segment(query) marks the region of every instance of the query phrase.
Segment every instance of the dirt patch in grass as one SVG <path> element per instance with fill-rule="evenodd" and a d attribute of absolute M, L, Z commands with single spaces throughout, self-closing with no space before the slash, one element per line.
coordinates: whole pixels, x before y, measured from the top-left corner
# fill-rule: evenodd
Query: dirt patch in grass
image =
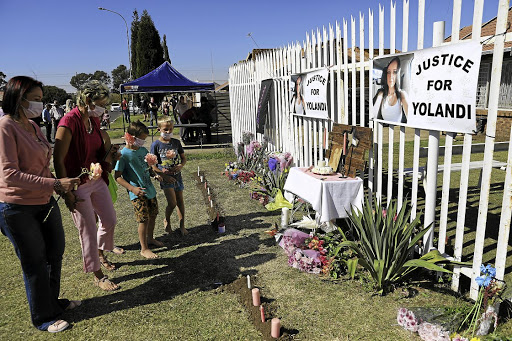
<path fill-rule="evenodd" d="M 265 313 L 265 322 L 262 322 L 261 318 L 260 307 L 253 306 L 251 290 L 247 286 L 247 280 L 245 276 L 236 280 L 219 288 L 221 291 L 225 291 L 231 293 L 236 294 L 239 301 L 247 312 L 249 320 L 262 335 L 264 340 L 272 341 L 277 339 L 271 337 L 271 320 L 276 316 L 280 303 L 269 297 L 267 290 L 258 286 L 257 277 L 251 276 L 251 283 L 256 284 L 252 286 L 260 288 L 261 298 L 261 304 L 263 305 Z M 298 334 L 298 330 L 291 329 L 286 326 L 281 326 L 281 336 L 276 340 L 293 340 L 294 336 Z"/>

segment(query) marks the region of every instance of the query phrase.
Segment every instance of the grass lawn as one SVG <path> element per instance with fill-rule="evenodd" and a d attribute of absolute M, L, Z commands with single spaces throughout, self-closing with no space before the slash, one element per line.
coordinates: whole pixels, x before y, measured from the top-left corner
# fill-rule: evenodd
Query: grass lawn
<path fill-rule="evenodd" d="M 156 236 L 166 244 L 165 248 L 153 249 L 161 257 L 153 261 L 144 259 L 139 255 L 137 227 L 127 193 L 120 186 L 116 206 L 118 220 L 115 233 L 116 244 L 126 249 L 126 254 L 108 256 L 118 266 L 118 270 L 108 273 L 109 277 L 121 285 L 121 290 L 111 293 L 106 293 L 93 286 L 91 274 L 84 274 L 82 270 L 81 250 L 77 231 L 65 206 L 60 204 L 66 236 L 66 250 L 64 255 L 61 288 L 62 297 L 83 300 L 83 305 L 63 317 L 74 324 L 70 330 L 51 336 L 56 340 L 137 340 L 141 339 L 162 340 L 261 340 L 262 336 L 248 318 L 249 312 L 238 300 L 235 294 L 217 287 L 217 283 L 229 283 L 249 273 L 262 293 L 263 298 L 273 307 L 274 315 L 268 317 L 280 317 L 284 328 L 297 333 L 296 340 L 420 340 L 417 336 L 398 327 L 396 321 L 396 312 L 398 307 L 437 306 L 455 307 L 468 304 L 442 288 L 417 284 L 418 294 L 411 298 L 404 298 L 400 290 L 383 297 L 375 296 L 362 279 L 331 281 L 290 268 L 283 250 L 264 231 L 280 221 L 279 212 L 268 212 L 257 202 L 249 198 L 249 191 L 238 187 L 221 175 L 225 162 L 235 159 L 232 154 L 219 152 L 215 154 L 192 154 L 183 171 L 185 184 L 186 226 L 190 234 L 184 237 L 176 233 L 164 237 L 162 224 L 165 199 L 162 192 L 158 191 L 160 213 L 157 219 Z M 2 283 L 0 287 L 0 340 L 46 340 L 50 336 L 45 332 L 40 332 L 31 326 L 19 262 L 9 241 L 4 236 L 0 241 L 0 266 L 3 270 Z M 206 172 L 206 176 L 226 215 L 226 234 L 218 234 L 208 226 L 206 205 L 194 181 L 198 166 Z M 512 323 L 508 322 L 500 327 L 501 335 L 512 335 Z M 178 225 L 175 212 L 172 218 L 172 226 Z"/>

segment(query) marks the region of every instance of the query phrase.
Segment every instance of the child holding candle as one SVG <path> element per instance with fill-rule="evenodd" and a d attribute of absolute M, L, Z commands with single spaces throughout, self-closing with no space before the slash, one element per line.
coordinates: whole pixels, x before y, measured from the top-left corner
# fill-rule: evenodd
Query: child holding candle
<path fill-rule="evenodd" d="M 154 141 L 151 146 L 151 153 L 157 156 L 158 160 L 158 165 L 153 166 L 153 169 L 162 176 L 164 181 L 160 182 L 160 188 L 163 189 L 167 202 L 167 206 L 165 212 L 164 226 L 166 232 L 171 233 L 170 217 L 175 207 L 179 208 L 177 212 L 179 221 L 180 230 L 182 235 L 188 234 L 184 224 L 185 211 L 183 195 L 184 186 L 181 174 L 181 170 L 186 163 L 186 156 L 179 140 L 173 138 L 173 132 L 174 124 L 170 119 L 162 120 L 158 123 L 158 131 L 161 133 L 159 139 Z"/>
<path fill-rule="evenodd" d="M 138 223 L 138 234 L 141 247 L 141 255 L 146 258 L 153 259 L 159 257 L 149 249 L 149 243 L 161 247 L 165 244 L 155 239 L 153 235 L 156 217 L 158 213 L 158 205 L 156 197 L 156 190 L 151 181 L 150 174 L 150 166 L 152 162 L 156 162 L 156 157 L 148 152 L 144 145 L 149 132 L 148 128 L 140 121 L 131 122 L 125 135 L 126 147 L 122 149 L 120 158 L 115 167 L 115 176 L 116 180 L 119 184 L 127 189 L 135 211 L 135 216 Z"/>

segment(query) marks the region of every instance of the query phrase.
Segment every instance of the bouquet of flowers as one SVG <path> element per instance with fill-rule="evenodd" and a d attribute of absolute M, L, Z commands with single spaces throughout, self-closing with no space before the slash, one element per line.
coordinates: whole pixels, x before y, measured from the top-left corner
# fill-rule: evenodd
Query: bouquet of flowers
<path fill-rule="evenodd" d="M 236 150 L 239 166 L 239 168 L 245 170 L 249 171 L 253 170 L 256 171 L 260 171 L 263 167 L 263 161 L 268 145 L 268 138 L 264 136 L 262 144 L 258 140 L 253 140 L 254 136 L 255 135 L 251 133 L 246 131 L 242 133 L 242 141 L 237 146 L 237 152 Z"/>
<path fill-rule="evenodd" d="M 405 308 L 399 308 L 397 315 L 397 321 L 400 326 L 409 331 L 413 332 L 417 332 L 421 339 L 427 341 L 450 341 L 451 339 L 448 331 L 441 326 L 440 325 L 424 321 L 416 316 L 413 311 L 409 310 Z"/>
<path fill-rule="evenodd" d="M 474 305 L 460 326 L 461 329 L 467 321 L 469 323 L 467 333 L 471 332 L 471 336 L 478 335 L 487 335 L 492 326 L 496 329 L 498 321 L 498 318 L 495 305 L 505 289 L 505 282 L 495 279 L 496 273 L 496 269 L 489 264 L 485 266 L 482 264 L 480 268 L 481 276 L 475 278 L 476 283 L 480 286 L 478 296 Z"/>

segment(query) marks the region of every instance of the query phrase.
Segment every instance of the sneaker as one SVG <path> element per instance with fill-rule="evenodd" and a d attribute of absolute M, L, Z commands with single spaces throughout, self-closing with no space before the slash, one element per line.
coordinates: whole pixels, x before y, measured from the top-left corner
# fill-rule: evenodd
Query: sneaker
<path fill-rule="evenodd" d="M 66 330 L 70 326 L 68 322 L 64 320 L 58 320 L 52 324 L 48 327 L 47 331 L 51 333 L 55 333 L 60 332 Z"/>

